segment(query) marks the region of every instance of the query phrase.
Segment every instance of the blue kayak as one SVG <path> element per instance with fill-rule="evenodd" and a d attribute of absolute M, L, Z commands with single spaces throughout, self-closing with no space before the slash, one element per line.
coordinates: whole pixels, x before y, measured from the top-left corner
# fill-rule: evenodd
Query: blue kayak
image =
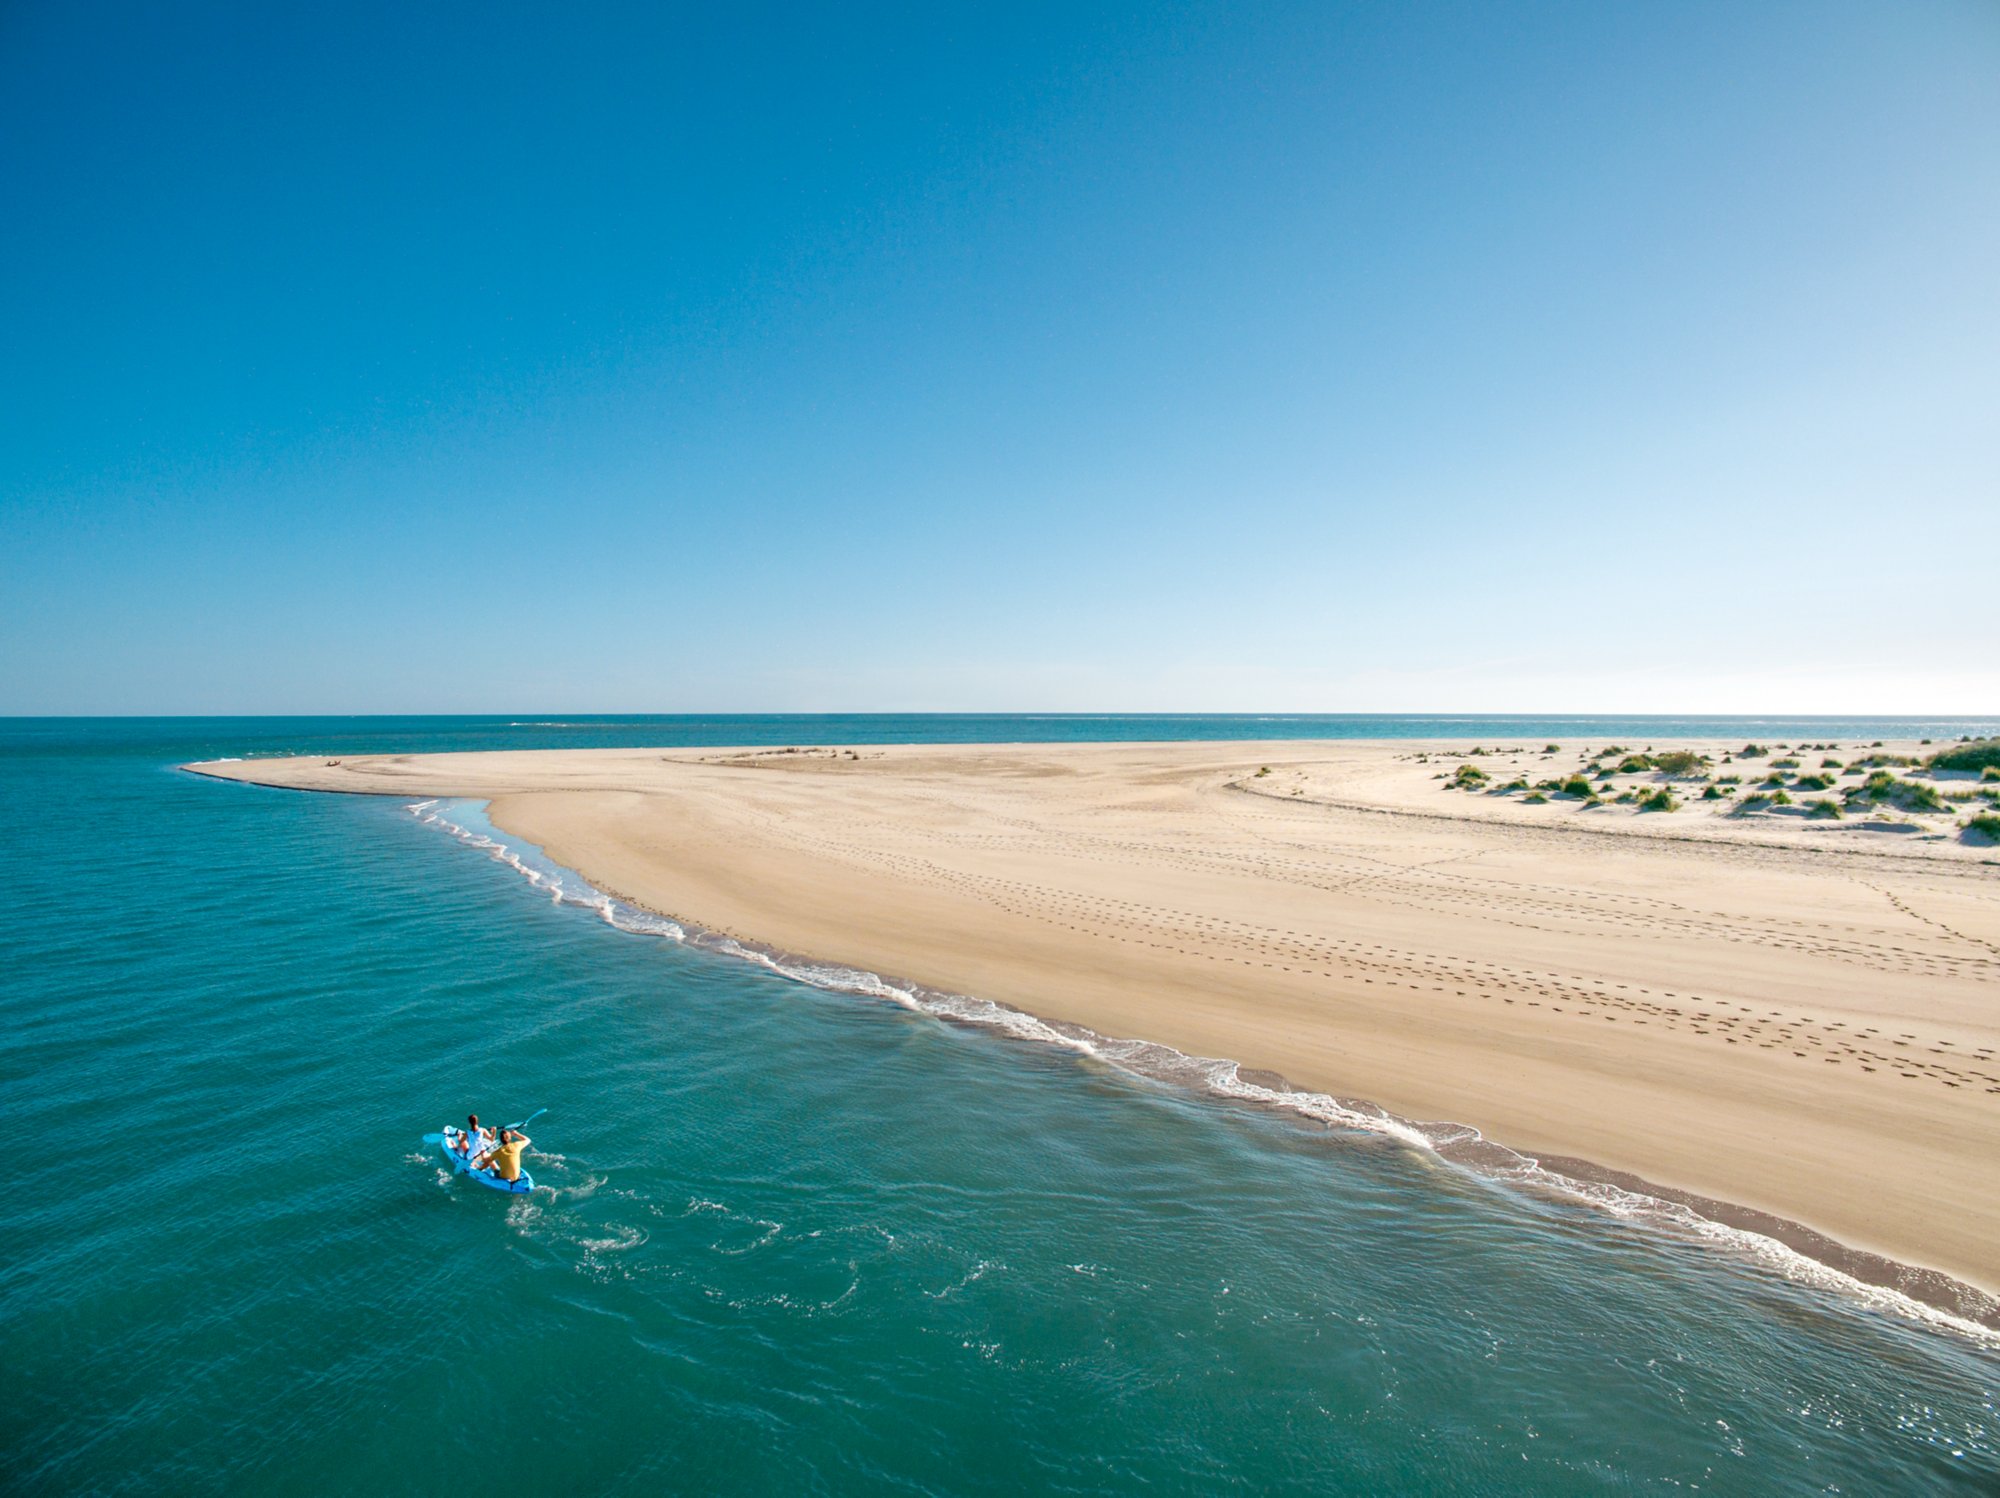
<path fill-rule="evenodd" d="M 448 1125 L 441 1134 L 425 1135 L 426 1141 L 438 1144 L 447 1162 L 455 1171 L 491 1189 L 512 1194 L 523 1194 L 534 1190 L 534 1182 L 530 1173 L 524 1169 L 517 1180 L 510 1182 L 490 1169 L 475 1169 L 470 1167 L 464 1130 Z"/>

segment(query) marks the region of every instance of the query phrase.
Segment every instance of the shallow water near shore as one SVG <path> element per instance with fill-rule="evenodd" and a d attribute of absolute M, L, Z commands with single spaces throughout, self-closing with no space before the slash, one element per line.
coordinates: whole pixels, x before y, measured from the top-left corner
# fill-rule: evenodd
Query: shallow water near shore
<path fill-rule="evenodd" d="M 0 1072 L 20 1176 L 5 1198 L 0 1323 L 14 1394 L 0 1418 L 7 1488 L 24 1491 L 1107 1491 L 1948 1493 L 2000 1488 L 2000 1355 L 1634 1224 L 1484 1182 L 1389 1140 L 1153 1085 L 1083 1056 L 792 981 L 727 956 L 624 934 L 386 799 L 314 796 L 198 781 L 171 765 L 226 754 L 665 743 L 1308 736 L 1298 720 L 820 720 L 610 720 L 523 729 L 517 720 L 0 724 L 15 901 L 0 920 Z M 419 1137 L 472 1108 L 508 1120 L 534 1111 L 536 1193 L 520 1201 L 447 1179 Z M 1771 737 L 1954 736 L 1983 726 L 1725 720 L 1713 733 Z M 1408 736 L 1639 736 L 1630 720 L 1451 727 L 1409 719 Z"/>

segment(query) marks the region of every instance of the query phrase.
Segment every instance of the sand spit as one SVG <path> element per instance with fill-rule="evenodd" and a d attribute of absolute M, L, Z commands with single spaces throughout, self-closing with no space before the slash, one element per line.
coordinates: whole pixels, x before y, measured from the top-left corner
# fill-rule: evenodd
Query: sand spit
<path fill-rule="evenodd" d="M 1914 831 L 1861 831 L 1862 819 L 1736 816 L 1678 793 L 1679 811 L 1638 812 L 1662 773 L 1590 760 L 1605 745 L 1505 746 L 1398 741 L 531 752 L 218 762 L 191 768 L 224 778 L 315 790 L 488 798 L 494 822 L 629 903 L 733 937 L 1203 1056 L 1224 1056 L 1302 1089 L 1375 1102 L 1403 1119 L 1453 1119 L 1581 1178 L 1651 1182 L 1711 1211 L 1787 1228 L 1813 1256 L 2000 1326 L 2000 1306 L 1959 1294 L 1939 1276 L 2000 1290 L 2000 853 L 1944 815 L 1887 809 Z M 1528 801 L 1537 779 L 1566 777 L 1592 761 L 1613 772 L 1609 795 Z M 1742 766 L 1732 745 L 1680 745 L 1711 757 L 1710 779 Z M 1917 746 L 1845 746 L 1799 760 L 1917 753 Z M 1488 771 L 1484 788 L 1457 775 L 1466 762 Z"/>

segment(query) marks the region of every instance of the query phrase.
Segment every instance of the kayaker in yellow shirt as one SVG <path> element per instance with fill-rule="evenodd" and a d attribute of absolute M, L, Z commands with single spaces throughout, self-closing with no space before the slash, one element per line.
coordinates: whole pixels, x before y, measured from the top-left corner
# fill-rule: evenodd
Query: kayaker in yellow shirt
<path fill-rule="evenodd" d="M 522 1150 L 533 1142 L 528 1137 L 512 1129 L 504 1127 L 499 1130 L 498 1141 L 473 1161 L 473 1168 L 486 1168 L 489 1164 L 493 1172 L 508 1182 L 518 1181 L 521 1173 L 520 1158 Z"/>

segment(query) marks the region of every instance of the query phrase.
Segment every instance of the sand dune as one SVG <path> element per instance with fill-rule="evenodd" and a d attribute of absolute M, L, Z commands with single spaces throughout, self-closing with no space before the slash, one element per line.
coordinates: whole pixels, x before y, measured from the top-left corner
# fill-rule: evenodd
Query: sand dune
<path fill-rule="evenodd" d="M 1414 754 L 1451 749 L 1398 742 L 863 748 L 852 751 L 562 751 L 212 764 L 203 773 L 299 788 L 492 798 L 493 820 L 630 901 L 709 929 L 1281 1074 L 1300 1086 L 1373 1101 L 1408 1119 L 1461 1121 L 1516 1149 L 1562 1155 L 1812 1227 L 1845 1245 L 2000 1291 L 2000 873 L 1995 854 L 1950 838 L 1872 837 L 1851 830 L 1628 816 L 1605 832 L 1562 806 L 1506 806 L 1443 792 Z"/>

